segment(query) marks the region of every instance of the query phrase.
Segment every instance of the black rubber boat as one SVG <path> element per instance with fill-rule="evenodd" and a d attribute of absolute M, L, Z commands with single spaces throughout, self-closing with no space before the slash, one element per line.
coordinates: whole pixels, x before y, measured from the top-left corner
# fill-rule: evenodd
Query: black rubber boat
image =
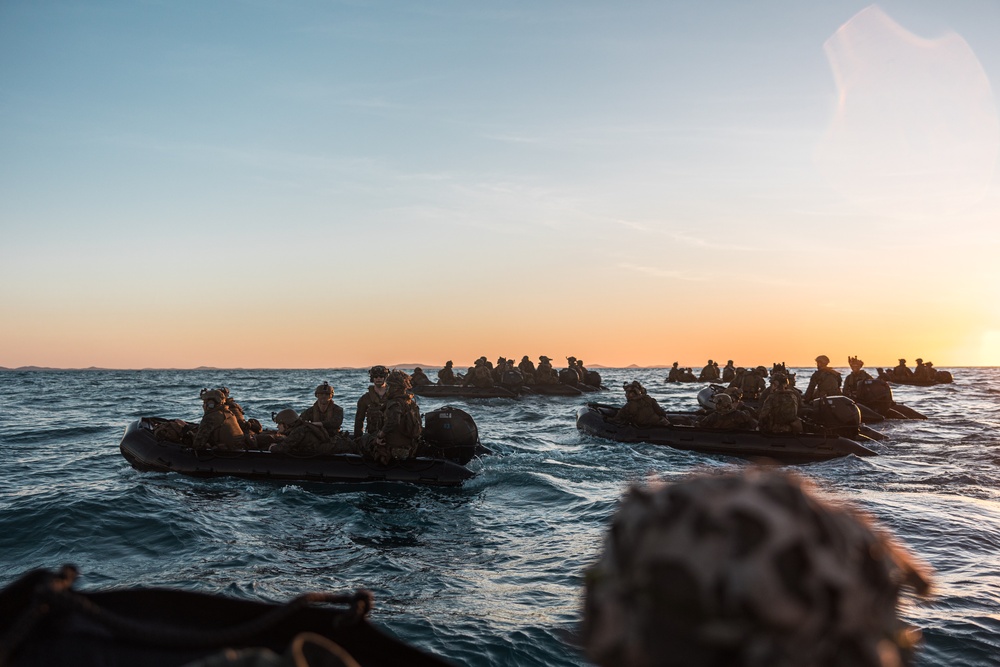
<path fill-rule="evenodd" d="M 416 395 L 425 397 L 444 398 L 517 398 L 517 393 L 503 387 L 480 387 L 457 385 L 428 384 L 412 387 L 411 391 Z"/>
<path fill-rule="evenodd" d="M 699 428 L 694 426 L 675 425 L 641 428 L 613 422 L 609 419 L 619 408 L 615 406 L 590 403 L 577 411 L 577 428 L 588 434 L 621 442 L 634 443 L 647 443 L 710 454 L 719 454 L 756 460 L 763 459 L 787 463 L 800 463 L 827 460 L 853 454 L 859 456 L 874 456 L 878 454 L 861 444 L 845 437 L 822 434 L 767 434 L 756 431 L 741 431 Z"/>
<path fill-rule="evenodd" d="M 367 618 L 372 605 L 371 595 L 364 590 L 349 594 L 308 593 L 281 605 L 168 588 L 138 588 L 80 592 L 72 589 L 77 569 L 65 565 L 58 573 L 46 570 L 29 570 L 0 591 L 0 664 L 12 667 L 104 667 L 112 665 L 141 665 L 145 667 L 177 667 L 209 658 L 213 664 L 236 664 L 221 660 L 224 650 L 245 651 L 260 658 L 252 664 L 274 664 L 264 658 L 263 651 L 291 657 L 305 657 L 309 664 L 345 664 L 331 660 L 335 650 L 343 650 L 364 667 L 448 667 L 449 662 L 404 643 L 370 623 Z"/>
<path fill-rule="evenodd" d="M 156 424 L 166 420 L 147 416 L 128 425 L 120 444 L 121 453 L 135 469 L 144 472 L 172 472 L 202 478 L 228 476 L 248 479 L 284 482 L 404 482 L 443 486 L 458 486 L 475 474 L 455 461 L 442 458 L 421 457 L 384 466 L 356 454 L 345 454 L 298 457 L 261 451 L 196 451 L 180 443 L 158 440 L 152 431 Z"/>
<path fill-rule="evenodd" d="M 560 382 L 555 384 L 536 384 L 522 387 L 523 393 L 527 395 L 531 394 L 557 396 L 582 396 L 583 390 L 571 385 Z"/>

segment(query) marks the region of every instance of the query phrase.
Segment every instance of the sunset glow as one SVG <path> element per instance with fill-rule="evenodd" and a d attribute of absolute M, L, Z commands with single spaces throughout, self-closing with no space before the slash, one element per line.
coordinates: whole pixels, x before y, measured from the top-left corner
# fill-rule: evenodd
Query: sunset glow
<path fill-rule="evenodd" d="M 778 3 L 692 6 L 652 3 L 624 11 L 602 3 L 516 4 L 495 11 L 463 4 L 237 4 L 224 11 L 198 3 L 70 5 L 9 3 L 0 8 L 0 230 L 0 366 L 317 368 L 454 361 L 461 367 L 480 356 L 575 356 L 603 366 L 724 363 L 809 365 L 822 352 L 844 367 L 847 355 L 859 355 L 872 367 L 923 356 L 937 366 L 1000 365 L 1000 217 L 997 6 L 959 2 L 920 6 L 899 2 L 872 6 L 840 1 L 790 13 Z"/>

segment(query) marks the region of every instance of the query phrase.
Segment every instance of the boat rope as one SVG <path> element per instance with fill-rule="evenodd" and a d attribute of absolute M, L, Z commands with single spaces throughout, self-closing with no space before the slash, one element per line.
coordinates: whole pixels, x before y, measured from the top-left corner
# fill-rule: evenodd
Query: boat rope
<path fill-rule="evenodd" d="M 37 624 L 47 615 L 54 612 L 70 612 L 79 614 L 95 622 L 117 636 L 149 645 L 160 646 L 184 646 L 190 648 L 206 648 L 250 644 L 261 633 L 277 625 L 303 609 L 317 604 L 346 605 L 347 610 L 332 621 L 335 628 L 350 626 L 366 618 L 373 606 L 373 597 L 370 591 L 360 589 L 351 594 L 312 592 L 303 594 L 249 621 L 226 628 L 209 630 L 165 628 L 124 617 L 101 607 L 85 596 L 74 592 L 72 587 L 78 573 L 77 567 L 65 564 L 58 573 L 47 576 L 35 590 L 31 604 L 0 640 L 0 667 L 8 664 L 9 658 Z"/>

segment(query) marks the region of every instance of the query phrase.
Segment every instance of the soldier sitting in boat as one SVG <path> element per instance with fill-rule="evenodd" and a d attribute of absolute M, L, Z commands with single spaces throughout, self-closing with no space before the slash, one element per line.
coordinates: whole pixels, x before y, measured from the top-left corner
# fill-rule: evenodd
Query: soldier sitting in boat
<path fill-rule="evenodd" d="M 683 371 L 679 367 L 679 362 L 675 361 L 672 366 L 668 373 L 666 380 L 668 382 L 680 382 L 681 380 Z"/>
<path fill-rule="evenodd" d="M 803 427 L 799 414 L 801 407 L 801 398 L 796 390 L 791 388 L 788 377 L 784 374 L 776 373 L 772 378 L 768 394 L 761 407 L 759 414 L 759 428 L 761 432 L 770 433 L 802 433 Z"/>
<path fill-rule="evenodd" d="M 491 366 L 485 357 L 480 357 L 476 362 L 474 367 L 468 372 L 464 380 L 464 385 L 484 388 L 490 388 L 494 386 L 494 381 Z"/>
<path fill-rule="evenodd" d="M 373 436 L 368 436 L 365 442 L 365 453 L 382 465 L 415 457 L 422 431 L 421 418 L 419 409 L 410 392 L 411 385 L 409 376 L 404 371 L 394 370 L 389 375 L 387 382 L 388 390 L 382 425 Z"/>
<path fill-rule="evenodd" d="M 906 364 L 906 359 L 900 358 L 899 360 L 899 364 L 890 371 L 889 372 L 891 378 L 896 381 L 905 382 L 913 377 L 913 372 Z"/>
<path fill-rule="evenodd" d="M 572 371 L 572 376 L 569 373 L 565 374 L 565 378 L 575 376 L 576 383 L 583 383 L 583 378 L 580 374 L 580 370 L 577 365 L 577 359 L 573 356 L 569 356 L 567 359 L 567 370 Z"/>
<path fill-rule="evenodd" d="M 454 373 L 453 364 L 453 360 L 448 360 L 443 368 L 439 370 L 437 374 L 438 378 L 438 383 L 442 385 L 455 385 L 459 383 Z"/>
<path fill-rule="evenodd" d="M 813 374 L 803 398 L 804 402 L 808 403 L 816 398 L 823 398 L 829 396 L 841 395 L 841 373 L 829 367 L 830 359 L 825 355 L 821 355 L 816 358 L 817 370 Z"/>
<path fill-rule="evenodd" d="M 272 415 L 272 419 L 278 426 L 278 436 L 276 442 L 269 447 L 270 452 L 276 454 L 286 454 L 296 456 L 312 456 L 332 453 L 333 440 L 322 424 L 304 420 L 292 409 L 285 409 Z"/>
<path fill-rule="evenodd" d="M 539 357 L 540 361 L 537 369 L 536 380 L 536 384 L 560 384 L 559 376 L 551 364 L 551 359 L 543 355 Z"/>
<path fill-rule="evenodd" d="M 194 436 L 193 445 L 194 449 L 201 450 L 212 448 L 228 451 L 234 451 L 246 449 L 254 441 L 248 430 L 226 404 L 226 394 L 218 389 L 202 389 L 200 395 L 203 405 L 204 415 Z"/>
<path fill-rule="evenodd" d="M 930 383 L 934 382 L 934 370 L 922 361 L 921 357 L 916 360 L 916 365 L 912 377 L 913 381 L 923 383 Z"/>
<path fill-rule="evenodd" d="M 670 422 L 665 412 L 655 399 L 648 395 L 647 390 L 637 381 L 623 384 L 626 399 L 626 404 L 612 417 L 613 421 L 624 423 L 639 427 L 669 426 Z"/>
<path fill-rule="evenodd" d="M 738 386 L 742 392 L 744 400 L 758 400 L 763 392 L 767 387 L 766 379 L 767 373 L 765 366 L 757 366 L 759 367 L 745 369 L 744 373 L 738 376 L 739 380 Z"/>
<path fill-rule="evenodd" d="M 722 391 L 712 398 L 716 409 L 699 420 L 698 427 L 731 430 L 752 430 L 756 428 L 758 422 L 751 416 L 742 410 L 735 409 L 732 396 Z"/>
<path fill-rule="evenodd" d="M 527 355 L 524 355 L 518 365 L 518 369 L 522 375 L 523 383 L 526 385 L 531 385 L 535 383 L 536 379 L 536 369 L 534 364 Z"/>
<path fill-rule="evenodd" d="M 702 369 L 698 377 L 699 381 L 715 382 L 720 379 L 718 366 L 713 360 L 709 359 L 707 364 Z"/>
<path fill-rule="evenodd" d="M 388 369 L 384 366 L 378 365 L 369 369 L 369 376 L 372 383 L 364 394 L 358 400 L 353 433 L 353 437 L 357 440 L 361 438 L 364 433 L 376 433 L 382 424 L 382 409 L 385 404 L 387 391 L 386 380 L 389 374 Z"/>
<path fill-rule="evenodd" d="M 732 382 L 736 375 L 736 369 L 733 360 L 728 360 L 727 365 L 723 368 L 721 378 L 724 383 Z"/>
<path fill-rule="evenodd" d="M 433 384 L 431 379 L 426 374 L 421 367 L 415 367 L 410 377 L 412 386 L 424 386 Z"/>
<path fill-rule="evenodd" d="M 344 415 L 343 409 L 333 401 L 334 389 L 328 382 L 324 382 L 315 388 L 314 395 L 317 400 L 299 416 L 303 420 L 324 427 L 330 437 L 337 435 L 343 423 Z"/>
<path fill-rule="evenodd" d="M 588 371 L 584 365 L 582 359 L 577 359 L 575 363 L 578 376 L 580 377 L 580 382 L 587 385 L 587 375 Z"/>
<path fill-rule="evenodd" d="M 867 371 L 863 370 L 864 362 L 858 358 L 849 356 L 848 360 L 851 371 L 846 377 L 843 382 L 843 394 L 853 400 L 857 401 L 859 388 L 864 381 L 874 379 Z"/>

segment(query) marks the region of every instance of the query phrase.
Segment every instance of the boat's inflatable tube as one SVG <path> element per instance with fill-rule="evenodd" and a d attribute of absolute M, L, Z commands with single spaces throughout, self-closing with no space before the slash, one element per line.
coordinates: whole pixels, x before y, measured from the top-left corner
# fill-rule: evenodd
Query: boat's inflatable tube
<path fill-rule="evenodd" d="M 617 407 L 592 403 L 578 409 L 577 428 L 586 433 L 600 437 L 627 443 L 647 443 L 709 454 L 719 454 L 751 459 L 768 459 L 788 463 L 797 463 L 827 460 L 851 454 L 859 456 L 875 456 L 876 452 L 848 438 L 823 434 L 767 434 L 756 431 L 708 429 L 691 426 L 662 426 L 643 428 L 613 422 L 609 418 L 617 411 Z"/>
<path fill-rule="evenodd" d="M 580 396 L 583 392 L 580 388 L 561 383 L 556 384 L 538 384 L 522 387 L 523 394 L 533 394 L 559 396 Z"/>
<path fill-rule="evenodd" d="M 498 386 L 490 387 L 482 387 L 454 385 L 429 384 L 425 385 L 412 387 L 412 392 L 417 395 L 425 397 L 470 398 L 515 398 L 516 394 L 508 388 Z"/>
<path fill-rule="evenodd" d="M 372 606 L 371 594 L 363 590 L 348 594 L 308 593 L 282 605 L 183 590 L 162 588 L 124 588 L 81 592 L 71 589 L 77 570 L 66 565 L 59 573 L 41 569 L 28 571 L 0 591 L 0 661 L 12 667 L 103 667 L 113 665 L 141 665 L 145 667 L 173 667 L 190 663 L 237 664 L 221 657 L 224 650 L 269 650 L 278 655 L 292 652 L 306 640 L 309 648 L 320 648 L 329 640 L 364 666 L 448 667 L 450 663 L 404 643 L 368 622 L 367 616 Z M 337 664 L 329 647 L 313 656 L 309 664 Z M 262 657 L 252 664 L 273 664 Z M 238 660 L 239 664 L 250 664 L 250 660 Z"/>
<path fill-rule="evenodd" d="M 373 482 L 392 481 L 444 486 L 457 486 L 474 475 L 471 471 L 455 462 L 438 458 L 420 457 L 383 466 L 356 454 L 322 455 L 310 457 L 301 457 L 257 451 L 219 452 L 211 451 L 196 451 L 179 443 L 157 440 L 152 429 L 159 418 L 143 418 L 129 424 L 120 443 L 120 452 L 136 470 L 147 472 L 173 472 L 196 477 L 210 477 L 229 476 L 251 479 L 284 482 Z"/>

